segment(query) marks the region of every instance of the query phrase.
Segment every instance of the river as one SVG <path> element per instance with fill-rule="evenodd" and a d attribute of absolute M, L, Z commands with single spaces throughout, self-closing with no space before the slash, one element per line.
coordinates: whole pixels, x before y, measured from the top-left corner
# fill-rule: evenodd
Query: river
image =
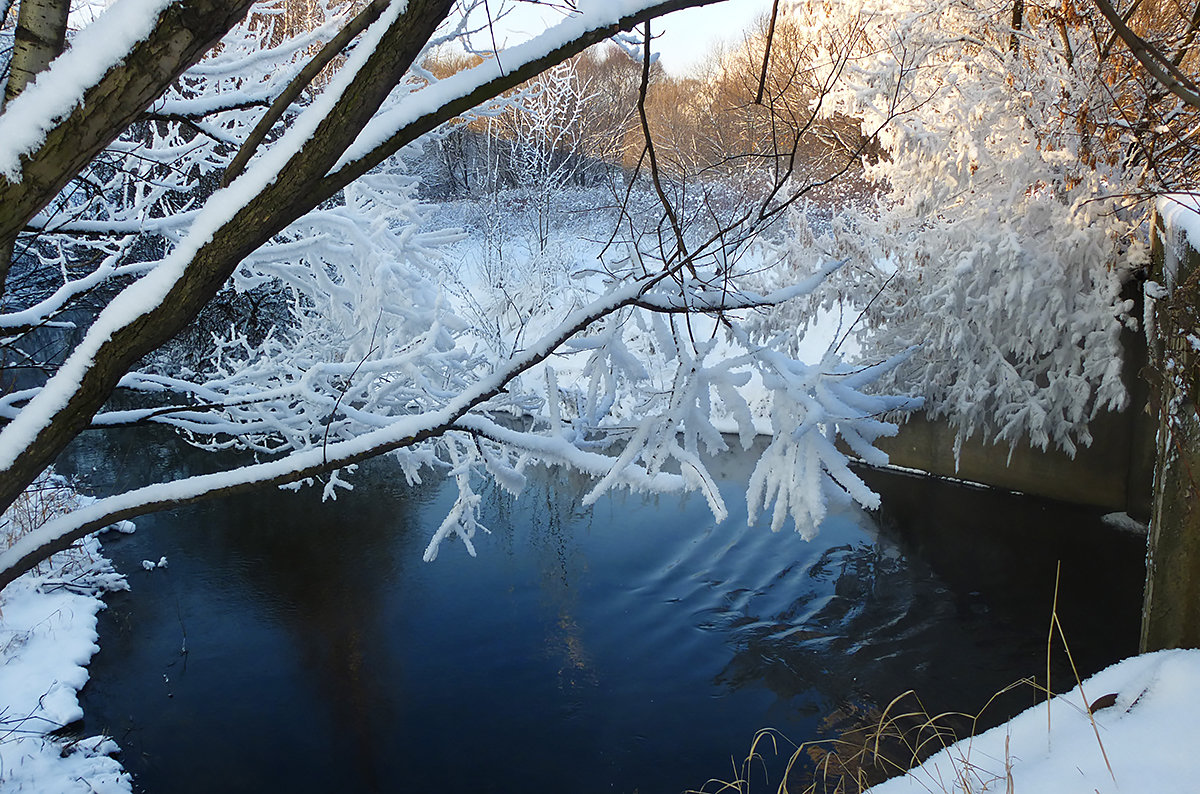
<path fill-rule="evenodd" d="M 797 743 L 836 732 L 849 719 L 914 688 L 929 711 L 978 711 L 997 690 L 1022 677 L 1045 675 L 1046 638 L 1057 562 L 1064 566 L 1058 608 L 1081 677 L 1136 651 L 1145 539 L 1105 527 L 1095 511 L 904 474 L 873 472 L 869 481 L 884 496 L 881 511 L 846 510 L 830 515 L 815 540 L 746 525 L 743 489 L 750 457 L 733 453 L 716 468 L 732 515 L 716 525 L 701 499 L 617 494 L 586 510 L 578 504 L 585 484 L 562 472 L 539 470 L 520 499 L 489 490 L 481 519 L 492 533 L 476 537 L 477 559 L 449 541 L 435 563 L 422 563 L 421 553 L 454 497 L 442 481 L 409 488 L 387 461 L 374 462 L 353 478 L 357 489 L 323 505 L 316 491 L 260 493 L 143 517 L 134 535 L 105 537 L 105 550 L 129 577 L 132 591 L 110 596 L 83 701 L 86 733 L 105 731 L 117 738 L 138 792 L 379 791 L 496 792 L 677 792 L 732 778 L 757 729 L 770 726 Z M 87 439 L 59 467 L 94 481 L 100 491 L 139 482 L 152 472 L 204 468 L 205 457 L 182 452 L 174 442 L 128 444 L 114 433 Z M 1026 686 L 990 705 L 982 722 L 993 725 L 1033 702 L 1037 693 Z M 1064 654 L 1056 652 L 1052 687 L 1074 685 Z M 163 558 L 168 566 L 144 571 L 140 563 Z"/>

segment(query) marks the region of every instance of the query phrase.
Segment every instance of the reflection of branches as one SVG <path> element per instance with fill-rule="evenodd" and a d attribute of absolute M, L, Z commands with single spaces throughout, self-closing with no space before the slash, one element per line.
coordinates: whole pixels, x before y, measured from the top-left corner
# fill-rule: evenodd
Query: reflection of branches
<path fill-rule="evenodd" d="M 777 581 L 775 587 L 802 592 L 774 614 L 756 614 L 748 610 L 757 601 L 771 601 L 772 591 L 762 591 L 746 604 L 746 613 L 725 607 L 714 625 L 730 629 L 737 651 L 715 680 L 734 688 L 765 682 L 784 702 L 816 689 L 827 701 L 842 702 L 859 693 L 873 691 L 872 682 L 887 674 L 875 668 L 880 658 L 892 653 L 897 639 L 888 635 L 888 629 L 908 614 L 920 588 L 923 574 L 895 551 L 879 542 L 860 542 L 828 548 L 804 570 L 791 570 L 787 579 Z"/>

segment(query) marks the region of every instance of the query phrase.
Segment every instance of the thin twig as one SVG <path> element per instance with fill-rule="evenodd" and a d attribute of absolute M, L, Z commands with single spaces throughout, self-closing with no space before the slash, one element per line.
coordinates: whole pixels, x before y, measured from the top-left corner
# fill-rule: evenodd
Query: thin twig
<path fill-rule="evenodd" d="M 772 10 L 768 30 L 767 38 L 765 44 L 763 60 L 758 88 L 755 100 L 755 105 L 762 105 L 762 103 L 768 72 L 770 57 L 778 12 L 779 4 L 779 0 L 773 0 Z"/>

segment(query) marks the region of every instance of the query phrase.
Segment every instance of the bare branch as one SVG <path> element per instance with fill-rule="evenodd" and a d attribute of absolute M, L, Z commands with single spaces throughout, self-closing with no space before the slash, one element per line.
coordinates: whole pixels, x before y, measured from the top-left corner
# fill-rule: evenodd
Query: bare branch
<path fill-rule="evenodd" d="M 755 104 L 761 105 L 765 89 L 767 78 L 773 41 L 778 13 L 779 0 L 773 0 L 772 8 L 767 37 L 764 49 L 763 61 L 758 90 L 755 99 Z"/>
<path fill-rule="evenodd" d="M 1200 109 L 1200 88 L 1169 59 L 1129 28 L 1125 21 L 1108 0 L 1095 0 L 1096 6 L 1113 27 L 1115 33 L 1129 48 L 1131 53 L 1158 82 L 1178 98 L 1191 107 Z"/>

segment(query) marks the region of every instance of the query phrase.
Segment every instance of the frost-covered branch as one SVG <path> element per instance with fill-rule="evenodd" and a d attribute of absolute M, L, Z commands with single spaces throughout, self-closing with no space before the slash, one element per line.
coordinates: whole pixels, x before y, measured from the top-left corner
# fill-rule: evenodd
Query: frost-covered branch
<path fill-rule="evenodd" d="M 252 0 L 119 0 L 77 36 L 71 47 L 4 109 L 0 122 L 0 245 L 9 245 L 32 216 L 44 207 L 101 149 L 117 137 L 183 70 L 200 59 L 244 14 Z M 7 262 L 0 274 L 0 291 L 7 273 Z"/>
<path fill-rule="evenodd" d="M 755 504 L 775 501 L 776 529 L 788 514 L 806 531 L 833 492 L 871 501 L 832 443 L 835 437 L 867 457 L 875 438 L 890 429 L 877 415 L 912 404 L 908 400 L 865 396 L 868 381 L 892 365 L 855 369 L 833 357 L 812 368 L 751 341 L 741 323 L 760 309 L 797 301 L 823 280 L 829 266 L 760 290 L 749 276 L 777 259 L 755 240 L 806 188 L 772 184 L 765 197 L 713 224 L 681 211 L 668 235 L 661 219 L 673 213 L 666 188 L 643 228 L 622 208 L 631 233 L 604 250 L 565 304 L 518 307 L 507 293 L 519 325 L 494 317 L 505 344 L 489 348 L 458 312 L 447 287 L 447 250 L 463 233 L 437 226 L 437 214 L 420 201 L 414 169 L 428 133 L 615 32 L 702 0 L 592 2 L 535 38 L 479 65 L 436 81 L 422 65 L 432 46 L 464 29 L 449 0 L 380 1 L 350 23 L 334 12 L 313 29 L 280 38 L 254 14 L 277 8 L 266 2 L 228 33 L 210 57 L 186 71 L 149 111 L 202 114 L 203 121 L 142 120 L 106 142 L 12 228 L 27 228 L 0 320 L 10 330 L 60 320 L 86 297 L 103 307 L 80 321 L 82 337 L 45 383 L 0 395 L 0 503 L 12 498 L 84 427 L 145 422 L 167 423 L 203 448 L 253 450 L 258 462 L 223 472 L 137 487 L 51 522 L 0 556 L 0 586 L 39 558 L 99 526 L 163 507 L 253 488 L 321 481 L 325 497 L 351 485 L 354 465 L 388 453 L 411 482 L 430 472 L 453 478 L 459 496 L 426 553 L 453 536 L 474 547 L 481 477 L 518 490 L 527 464 L 565 465 L 596 477 L 589 501 L 615 487 L 701 491 L 718 519 L 727 511 L 705 462 L 728 447 L 717 427 L 732 421 L 744 446 L 768 413 L 781 433 L 756 482 Z M 237 322 L 214 331 L 196 370 L 144 358 L 192 322 L 222 289 L 232 298 L 263 295 L 273 314 L 265 324 Z M 580 98 L 573 76 L 559 69 L 545 77 L 542 100 L 563 87 L 567 104 Z M 102 411 L 105 400 L 119 387 L 147 398 L 139 407 Z M 578 138 L 575 120 L 543 131 L 554 150 Z M 741 390 L 755 380 L 768 384 L 774 404 L 751 403 Z M 140 53 L 140 33 L 112 43 L 127 53 Z M 552 157 L 538 173 L 553 180 L 566 173 Z M 39 190 L 26 171 L 6 188 Z M 118 0 L 115 9 L 146 9 L 150 0 Z M 23 169 L 41 156 L 31 149 L 17 158 Z M 802 456 L 807 462 L 800 476 L 786 467 Z M 533 91 L 511 102 L 539 100 Z"/>
<path fill-rule="evenodd" d="M 632 282 L 571 315 L 539 343 L 511 360 L 506 365 L 450 398 L 436 410 L 392 417 L 384 426 L 333 443 L 305 444 L 298 451 L 274 461 L 242 467 L 229 472 L 187 478 L 175 482 L 152 485 L 98 501 L 85 510 L 77 511 L 30 534 L 0 555 L 0 588 L 39 559 L 108 524 L 168 506 L 187 503 L 200 498 L 242 492 L 252 488 L 293 483 L 399 449 L 409 448 L 448 432 L 467 412 L 504 392 L 507 385 L 521 373 L 552 355 L 566 340 L 591 323 L 636 300 L 638 296 L 663 278 L 665 274 Z"/>

